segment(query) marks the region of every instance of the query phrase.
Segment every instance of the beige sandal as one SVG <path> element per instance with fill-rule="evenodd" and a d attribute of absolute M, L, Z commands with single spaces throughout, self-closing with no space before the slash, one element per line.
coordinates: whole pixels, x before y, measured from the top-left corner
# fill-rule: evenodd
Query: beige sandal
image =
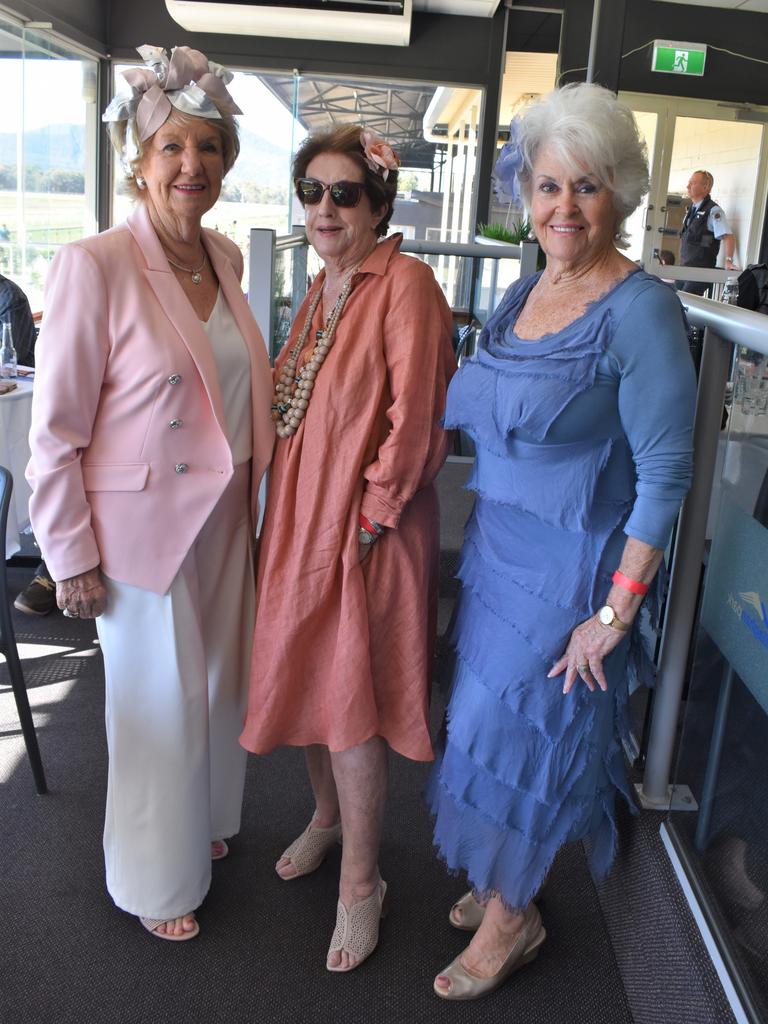
<path fill-rule="evenodd" d="M 347 967 L 326 965 L 328 970 L 334 972 L 348 972 L 359 966 L 376 948 L 379 936 L 380 922 L 387 914 L 386 900 L 387 884 L 380 879 L 377 887 L 371 895 L 361 901 L 353 903 L 349 911 L 340 899 L 337 905 L 337 921 L 328 951 L 328 957 L 331 953 L 345 951 L 356 958 L 355 964 Z"/>
<path fill-rule="evenodd" d="M 489 977 L 480 977 L 461 964 L 461 954 L 452 961 L 434 980 L 433 987 L 435 994 L 446 1000 L 472 1000 L 493 992 L 513 973 L 536 958 L 547 936 L 538 909 L 534 903 L 530 903 L 526 910 L 523 925 L 509 953 L 495 974 Z M 448 980 L 450 986 L 446 989 L 437 985 L 437 978 L 442 976 Z"/>
<path fill-rule="evenodd" d="M 341 823 L 327 828 L 320 828 L 310 823 L 304 831 L 282 854 L 280 859 L 287 859 L 295 869 L 295 874 L 288 876 L 278 875 L 284 880 L 291 880 L 313 872 L 318 868 L 334 844 L 342 841 Z"/>
<path fill-rule="evenodd" d="M 158 932 L 157 928 L 161 925 L 170 923 L 175 918 L 161 919 L 152 919 L 144 917 L 139 917 L 140 922 L 146 930 L 155 937 L 169 941 L 186 941 L 195 937 L 199 934 L 200 929 L 197 920 L 193 921 L 195 926 L 193 930 L 183 932 L 181 935 L 169 934 L 162 932 Z M 184 917 L 189 915 L 178 915 Z"/>
<path fill-rule="evenodd" d="M 449 921 L 452 926 L 462 931 L 477 931 L 485 915 L 485 906 L 477 901 L 471 889 L 453 905 L 449 913 Z"/>
<path fill-rule="evenodd" d="M 211 860 L 216 861 L 224 859 L 229 855 L 229 848 L 227 842 L 223 839 L 216 839 L 211 841 Z"/>

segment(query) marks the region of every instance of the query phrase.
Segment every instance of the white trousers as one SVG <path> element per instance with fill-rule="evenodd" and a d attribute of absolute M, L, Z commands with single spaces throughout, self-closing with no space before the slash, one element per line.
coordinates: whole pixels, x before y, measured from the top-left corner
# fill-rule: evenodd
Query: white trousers
<path fill-rule="evenodd" d="M 246 754 L 238 742 L 246 707 L 255 604 L 249 504 L 250 463 L 240 464 L 165 596 L 107 579 L 108 609 L 96 621 L 105 662 L 107 735 L 109 766 L 104 845 L 108 889 L 117 906 L 135 915 L 166 920 L 195 910 L 205 897 L 211 881 L 210 842 L 239 832 Z"/>

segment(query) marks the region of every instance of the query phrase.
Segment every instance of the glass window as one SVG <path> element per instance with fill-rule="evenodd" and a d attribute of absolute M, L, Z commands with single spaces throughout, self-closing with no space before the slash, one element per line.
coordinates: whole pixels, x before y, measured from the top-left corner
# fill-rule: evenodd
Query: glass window
<path fill-rule="evenodd" d="M 697 803 L 694 811 L 673 811 L 670 824 L 684 848 L 709 923 L 726 951 L 762 1021 L 768 1011 L 768 966 L 765 953 L 768 934 L 768 816 L 766 810 L 768 723 L 768 357 L 741 347 L 735 352 L 732 389 L 728 390 L 727 427 L 721 434 L 708 528 L 711 537 L 677 768 L 676 782 L 689 786 Z"/>
<path fill-rule="evenodd" d="M 389 230 L 402 232 L 406 238 L 469 241 L 475 233 L 474 179 L 483 91 L 428 84 L 237 71 L 229 89 L 244 113 L 239 119 L 241 154 L 225 181 L 221 197 L 202 222 L 228 235 L 241 247 L 248 267 L 249 232 L 252 227 L 271 228 L 283 236 L 304 225 L 303 209 L 293 196 L 291 174 L 292 156 L 307 133 L 346 123 L 362 123 L 376 131 L 395 147 L 402 159 L 398 196 Z M 460 306 L 459 292 L 467 285 L 455 259 L 433 260 L 435 270 L 450 302 Z M 113 221 L 124 219 L 131 207 L 116 177 Z M 311 251 L 308 269 L 311 278 L 320 267 Z M 119 72 L 128 65 L 116 66 L 115 89 L 125 88 Z M 286 281 L 292 277 L 288 267 Z"/>
<path fill-rule="evenodd" d="M 96 232 L 96 152 L 98 133 L 97 88 L 98 62 L 47 38 L 41 33 L 26 30 L 0 15 L 0 88 L 4 97 L 2 130 L 0 134 L 0 272 L 18 283 L 27 294 L 33 311 L 42 310 L 44 282 L 49 265 L 59 245 Z"/>
<path fill-rule="evenodd" d="M 204 226 L 217 230 L 233 239 L 243 251 L 247 276 L 250 228 L 271 228 L 281 235 L 289 232 L 289 207 L 290 169 L 292 149 L 299 144 L 305 133 L 294 117 L 290 106 L 286 107 L 268 86 L 271 76 L 245 72 L 234 72 L 234 79 L 227 88 L 244 114 L 238 117 L 241 149 L 238 160 L 225 179 L 219 200 L 203 219 Z M 112 223 L 122 222 L 130 212 L 133 203 L 124 190 L 119 162 L 114 160 Z M 130 64 L 115 65 L 114 91 L 127 91 L 127 86 L 121 74 Z M 247 291 L 247 279 L 242 284 Z"/>

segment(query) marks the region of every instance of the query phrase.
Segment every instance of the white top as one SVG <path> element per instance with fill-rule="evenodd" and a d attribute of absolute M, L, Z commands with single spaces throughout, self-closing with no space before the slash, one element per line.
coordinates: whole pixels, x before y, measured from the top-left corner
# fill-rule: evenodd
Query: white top
<path fill-rule="evenodd" d="M 710 208 L 707 220 L 707 230 L 714 234 L 715 239 L 720 239 L 724 236 L 732 233 L 728 224 L 726 216 L 722 208 L 716 204 Z M 699 203 L 693 204 L 694 210 L 698 209 Z"/>
<path fill-rule="evenodd" d="M 209 339 L 217 368 L 229 442 L 234 466 L 252 458 L 252 424 L 251 365 L 248 350 L 226 299 L 220 289 L 208 322 L 200 322 Z"/>

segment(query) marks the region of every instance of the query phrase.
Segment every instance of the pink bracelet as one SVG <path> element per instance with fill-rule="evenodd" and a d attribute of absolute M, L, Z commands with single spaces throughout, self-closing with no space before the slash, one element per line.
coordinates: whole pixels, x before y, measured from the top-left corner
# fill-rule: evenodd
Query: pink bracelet
<path fill-rule="evenodd" d="M 380 536 L 383 531 L 379 525 L 371 521 L 361 513 L 359 513 L 359 525 L 373 536 Z"/>
<path fill-rule="evenodd" d="M 613 583 L 637 595 L 642 596 L 648 592 L 648 585 L 632 579 L 628 577 L 617 569 L 612 576 Z"/>

